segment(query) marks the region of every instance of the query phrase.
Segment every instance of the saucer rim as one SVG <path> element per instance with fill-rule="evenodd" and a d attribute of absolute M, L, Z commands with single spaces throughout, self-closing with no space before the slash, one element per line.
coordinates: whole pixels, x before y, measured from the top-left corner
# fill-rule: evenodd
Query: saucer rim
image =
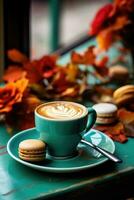
<path fill-rule="evenodd" d="M 10 149 L 10 147 L 13 141 L 21 135 L 22 135 L 26 132 L 36 131 L 34 130 L 36 130 L 35 126 L 34 128 L 27 129 L 19 132 L 10 138 L 7 144 L 7 151 L 10 156 L 15 160 L 20 163 L 24 165 L 35 169 L 38 170 L 46 172 L 61 173 L 65 172 L 67 173 L 79 171 L 84 170 L 95 167 L 101 164 L 102 164 L 108 160 L 108 158 L 102 157 L 103 159 L 96 163 L 91 164 L 87 165 L 89 164 L 83 166 L 69 167 L 70 168 L 66 167 L 62 168 L 55 167 L 51 167 L 39 165 L 22 160 L 14 155 Z M 97 132 L 99 133 L 105 137 L 106 137 L 110 140 L 112 147 L 112 151 L 109 152 L 114 153 L 115 151 L 115 145 L 112 139 L 108 136 L 102 132 L 95 129 L 92 129 L 88 132 L 93 131 Z"/>

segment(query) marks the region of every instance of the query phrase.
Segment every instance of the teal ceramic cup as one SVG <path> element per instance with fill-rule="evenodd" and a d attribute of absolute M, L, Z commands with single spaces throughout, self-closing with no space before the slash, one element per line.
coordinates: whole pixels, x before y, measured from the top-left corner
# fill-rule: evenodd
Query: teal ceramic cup
<path fill-rule="evenodd" d="M 77 146 L 81 139 L 84 134 L 85 133 L 91 129 L 94 124 L 96 120 L 96 114 L 95 110 L 91 107 L 86 108 L 86 107 L 80 104 L 72 102 L 67 102 L 67 105 L 71 106 L 76 107 L 82 110 L 82 113 L 79 114 L 74 117 L 73 115 L 75 114 L 74 110 L 72 111 L 67 110 L 68 108 L 64 109 L 64 111 L 61 110 L 65 107 L 63 106 L 57 108 L 59 109 L 61 114 L 58 113 L 58 115 L 62 115 L 62 117 L 57 118 L 57 114 L 55 118 L 53 118 L 53 115 L 55 115 L 55 110 L 53 109 L 54 110 L 51 117 L 49 117 L 45 114 L 40 113 L 40 109 L 44 108 L 43 109 L 44 112 L 47 112 L 47 106 L 52 105 L 50 104 L 55 105 L 57 102 L 59 106 L 61 102 L 66 104 L 66 102 L 64 101 L 53 101 L 55 102 L 50 102 L 42 104 L 35 109 L 35 126 L 37 130 L 40 134 L 40 139 L 44 141 L 47 145 L 47 150 L 49 155 L 54 157 L 58 159 L 63 159 L 71 157 L 77 154 Z M 69 114 L 69 117 L 68 117 L 64 115 Z"/>

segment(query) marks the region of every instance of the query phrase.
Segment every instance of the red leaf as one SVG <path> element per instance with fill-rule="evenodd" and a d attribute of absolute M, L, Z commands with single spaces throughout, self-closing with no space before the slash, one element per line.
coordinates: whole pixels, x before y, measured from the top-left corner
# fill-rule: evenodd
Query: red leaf
<path fill-rule="evenodd" d="M 66 79 L 66 75 L 62 69 L 54 76 L 54 78 L 52 84 L 53 88 L 56 93 L 61 93 L 66 90 L 69 86 L 69 83 Z"/>
<path fill-rule="evenodd" d="M 104 125 L 106 126 L 102 125 L 103 126 L 99 125 L 95 126 L 96 129 L 101 131 L 108 135 L 108 136 L 114 140 L 122 143 L 127 141 L 127 138 L 125 134 L 125 128 L 123 124 L 124 123 L 119 122 L 114 125 Z"/>
<path fill-rule="evenodd" d="M 36 68 L 37 64 L 37 61 L 33 61 L 29 62 L 28 61 L 25 65 L 24 63 L 24 68 L 27 73 L 27 77 L 29 81 L 29 83 L 38 83 L 42 78 L 40 74 L 39 73 Z"/>
<path fill-rule="evenodd" d="M 105 67 L 109 59 L 109 57 L 108 56 L 104 56 L 101 60 L 96 61 L 96 66 L 100 68 L 101 68 Z"/>
<path fill-rule="evenodd" d="M 43 57 L 39 60 L 38 61 L 37 66 L 36 64 L 36 68 L 40 75 L 44 78 L 49 78 L 53 76 L 58 70 L 58 68 L 56 64 L 57 58 L 57 56 L 53 55 L 47 55 Z"/>
<path fill-rule="evenodd" d="M 102 28 L 103 27 L 105 22 L 109 16 L 110 13 L 113 8 L 113 5 L 110 3 L 106 5 L 101 8 L 97 13 L 93 21 L 92 22 L 91 27 L 89 33 L 90 35 L 94 35 L 98 34 L 98 33 Z"/>

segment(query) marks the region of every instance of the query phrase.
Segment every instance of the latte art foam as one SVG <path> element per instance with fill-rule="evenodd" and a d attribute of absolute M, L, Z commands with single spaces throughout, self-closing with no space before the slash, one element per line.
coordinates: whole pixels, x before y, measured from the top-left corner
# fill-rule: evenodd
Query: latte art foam
<path fill-rule="evenodd" d="M 41 115 L 47 118 L 51 119 L 66 120 L 71 119 L 75 119 L 80 117 L 86 114 L 87 112 L 86 108 L 85 107 L 75 103 L 65 102 L 59 102 L 55 103 L 55 102 L 53 103 L 49 103 L 40 107 L 37 112 Z"/>

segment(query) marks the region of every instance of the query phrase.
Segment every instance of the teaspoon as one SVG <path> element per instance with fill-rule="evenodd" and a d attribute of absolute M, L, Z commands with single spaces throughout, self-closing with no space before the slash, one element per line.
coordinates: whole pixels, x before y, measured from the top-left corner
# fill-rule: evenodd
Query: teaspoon
<path fill-rule="evenodd" d="M 111 160 L 117 163 L 121 163 L 123 161 L 119 158 L 118 158 L 114 155 L 106 150 L 98 146 L 97 146 L 94 144 L 90 142 L 83 139 L 82 138 L 81 143 L 83 143 L 90 146 L 91 147 L 102 154 L 103 155 L 110 159 Z"/>

